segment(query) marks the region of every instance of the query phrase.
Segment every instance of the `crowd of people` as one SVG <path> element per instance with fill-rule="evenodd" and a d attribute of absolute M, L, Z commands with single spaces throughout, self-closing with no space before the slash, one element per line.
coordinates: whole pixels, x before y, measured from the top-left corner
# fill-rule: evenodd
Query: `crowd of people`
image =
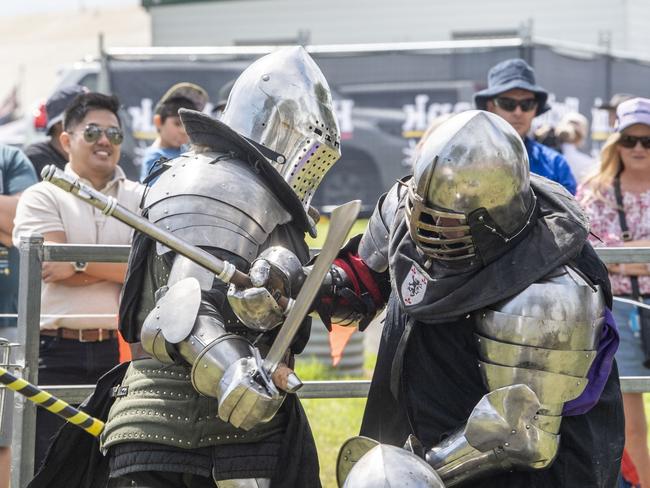
<path fill-rule="evenodd" d="M 589 246 L 650 246 L 650 99 L 624 95 L 611 98 L 612 132 L 596 160 L 582 151 L 588 136 L 588 120 L 578 113 L 567 113 L 553 130 L 552 148 L 536 140 L 531 131 L 534 118 L 549 110 L 547 91 L 536 83 L 534 69 L 520 58 L 497 63 L 487 74 L 487 87 L 474 95 L 476 110 L 436 121 L 421 139 L 414 159 L 414 176 L 399 183 L 381 200 L 364 236 L 349 243 L 335 262 L 322 311 L 327 320 L 364 324 L 387 306 L 386 326 L 361 432 L 381 443 L 401 445 L 414 433 L 426 449 L 422 457 L 440 474 L 440 482 L 470 483 L 482 475 L 486 486 L 615 486 L 623 447 L 623 421 L 614 351 L 621 376 L 647 376 L 650 365 L 650 312 L 634 303 L 650 303 L 650 267 L 642 263 L 602 266 Z M 230 102 L 221 108 L 218 120 L 201 113 L 208 101 L 206 89 L 186 81 L 171 87 L 156 104 L 154 118 L 157 135 L 141 166 L 141 182 L 129 181 L 118 165 L 124 133 L 117 98 L 74 86 L 60 89 L 47 100 L 47 140 L 21 150 L 0 146 L 0 239 L 7 270 L 0 278 L 0 313 L 16 314 L 18 265 L 17 250 L 21 235 L 40 233 L 48 243 L 133 244 L 129 264 L 44 262 L 38 379 L 40 384 L 94 384 L 119 361 L 118 336 L 142 347 L 149 358 L 133 362 L 118 383 L 130 391 L 114 402 L 102 440 L 113 486 L 188 486 L 250 487 L 319 486 L 316 448 L 299 402 L 285 396 L 274 381 L 253 375 L 274 337 L 273 327 L 283 320 L 268 289 L 269 273 L 281 271 L 282 293 L 293 296 L 301 279 L 291 273 L 309 261 L 304 236 L 315 223 L 309 202 L 325 171 L 300 181 L 301 169 L 316 157 L 336 161 L 341 151 L 329 92 L 312 108 L 310 84 L 328 85 L 307 54 L 291 50 L 273 62 L 306 71 L 314 77 L 302 87 L 301 109 L 328 125 L 308 133 L 313 145 L 299 146 L 301 127 L 287 123 L 282 103 L 284 75 L 262 57 L 233 84 Z M 230 289 L 191 263 L 51 184 L 37 181 L 42 168 L 50 163 L 125 206 L 251 274 L 255 288 L 246 291 Z M 570 295 L 596 289 L 589 315 L 601 334 L 584 343 L 536 343 L 529 338 L 499 337 L 497 318 L 508 314 L 529 320 L 528 300 L 538 300 L 534 287 L 552 284 Z M 497 381 L 491 370 L 510 366 L 476 343 L 475 334 L 493 344 L 567 351 L 593 352 L 592 362 L 578 372 L 545 364 L 529 367 L 543 378 L 554 375 L 589 380 L 586 390 L 557 399 L 520 372 Z M 502 437 L 477 444 L 468 431 L 482 428 L 473 408 L 480 401 L 493 406 L 492 417 L 506 416 L 497 404 L 535 405 L 551 427 L 527 418 L 526 428 L 548 443 L 530 448 L 531 438 L 520 439 L 531 451 L 511 453 Z M 625 451 L 634 466 L 626 475 L 631 482 L 650 488 L 650 458 L 642 395 L 624 393 Z M 39 467 L 62 420 L 41 409 L 37 416 L 35 467 Z M 12 408 L 4 408 L 0 428 L 0 488 L 9 487 Z M 144 380 L 186 399 L 182 405 L 162 401 L 152 407 L 133 397 Z M 192 302 L 198 299 L 186 316 L 173 315 L 182 331 L 171 333 L 153 310 Z M 275 103 L 250 102 L 256 85 L 271 76 L 276 93 L 260 90 Z M 588 320 L 572 309 L 572 315 L 535 318 L 534 328 L 547 319 L 576 326 Z M 16 341 L 16 320 L 0 318 L 0 337 Z M 153 415 L 168 418 L 166 425 L 151 423 L 145 433 L 135 425 Z M 305 323 L 290 351 L 299 354 L 310 332 Z M 271 246 L 284 246 L 294 257 L 277 260 Z M 253 122 L 242 119 L 246 105 L 260 110 Z M 290 459 L 301 459 L 303 470 L 280 468 Z M 182 422 L 205 418 L 196 434 Z M 178 386 L 169 381 L 169 374 L 192 378 Z M 483 308 L 493 315 L 492 320 L 471 318 Z M 469 472 L 453 464 L 457 456 L 465 456 Z M 176 163 L 190 150 L 194 166 Z M 610 293 L 629 300 L 612 304 Z M 223 358 L 217 343 L 231 348 Z M 502 455 L 487 456 L 492 449 L 501 449 Z M 223 195 L 213 192 L 223 180 Z M 201 367 L 214 378 L 203 379 Z"/>

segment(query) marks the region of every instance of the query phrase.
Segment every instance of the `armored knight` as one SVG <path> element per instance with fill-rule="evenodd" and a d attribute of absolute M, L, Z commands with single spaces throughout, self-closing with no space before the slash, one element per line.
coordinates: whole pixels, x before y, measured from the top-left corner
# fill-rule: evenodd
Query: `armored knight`
<path fill-rule="evenodd" d="M 413 175 L 398 182 L 379 202 L 363 235 L 351 240 L 341 252 L 323 286 L 319 311 L 336 322 L 365 325 L 387 302 L 387 311 L 381 344 L 361 430 L 363 437 L 349 441 L 339 454 L 339 482 L 348 487 L 402 486 L 395 472 L 417 474 L 420 481 L 408 486 L 555 487 L 615 487 L 623 446 L 623 419 L 618 376 L 613 357 L 619 338 L 609 310 L 612 301 L 606 269 L 587 241 L 589 223 L 573 198 L 561 186 L 530 173 L 522 138 L 500 117 L 483 111 L 466 111 L 443 123 L 424 143 L 415 157 Z M 408 449 L 388 449 L 385 443 Z"/>
<path fill-rule="evenodd" d="M 271 314 L 245 324 L 237 319 L 226 298 L 227 284 L 206 270 L 143 235 L 135 235 L 120 312 L 122 333 L 129 342 L 138 342 L 150 357 L 132 361 L 118 389 L 100 442 L 110 458 L 110 477 L 144 486 L 216 486 L 226 488 L 320 486 L 315 445 L 304 414 L 295 395 L 287 395 L 280 387 L 290 392 L 299 380 L 293 374 L 282 384 L 264 374 L 262 363 L 284 316 L 271 294 L 245 293 L 246 302 L 270 304 Z M 165 164 L 157 182 L 149 187 L 143 202 L 143 214 L 152 222 L 246 272 L 259 253 L 275 245 L 287 251 L 286 261 L 280 251 L 271 254 L 289 270 L 300 269 L 310 256 L 303 236 L 314 228 L 309 201 L 324 175 L 340 156 L 339 133 L 328 84 L 318 67 L 302 48 L 281 49 L 256 61 L 238 77 L 219 122 L 195 111 L 183 110 L 179 113 L 193 145 L 193 150 Z M 310 321 L 306 319 L 284 361 L 291 367 L 293 354 L 301 351 L 309 335 Z M 287 297 L 295 296 L 299 282 L 278 282 L 274 290 Z"/>

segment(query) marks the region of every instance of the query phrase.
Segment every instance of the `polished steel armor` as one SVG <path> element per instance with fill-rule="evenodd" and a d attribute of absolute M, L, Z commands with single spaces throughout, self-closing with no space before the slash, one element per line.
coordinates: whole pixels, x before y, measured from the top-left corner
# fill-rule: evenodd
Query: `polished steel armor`
<path fill-rule="evenodd" d="M 233 85 L 226 107 L 220 120 L 241 135 L 277 153 L 271 163 L 297 194 L 306 210 L 314 193 L 325 174 L 340 157 L 340 132 L 333 108 L 329 86 L 320 69 L 302 47 L 292 47 L 279 50 L 259 59 L 247 68 Z"/>
<path fill-rule="evenodd" d="M 242 479 L 224 480 L 216 481 L 217 488 L 271 488 L 271 480 L 264 478 L 257 478 L 255 479 Z"/>
<path fill-rule="evenodd" d="M 370 268 L 377 272 L 385 272 L 388 268 L 388 250 L 390 230 L 394 217 L 402 195 L 406 190 L 405 186 L 402 182 L 398 182 L 384 195 L 380 199 L 373 214 L 369 220 L 367 228 L 360 241 L 358 251 L 359 255 Z"/>
<path fill-rule="evenodd" d="M 529 223 L 531 208 L 534 203 L 529 182 L 528 156 L 522 140 L 510 125 L 499 116 L 483 111 L 467 111 L 453 117 L 439 127 L 425 142 L 415 157 L 413 177 L 409 185 L 409 192 L 406 210 L 410 234 L 413 240 L 423 253 L 439 260 L 463 260 L 475 256 L 477 243 L 470 229 L 469 216 L 476 211 L 483 208 L 491 218 L 484 225 L 507 242 L 521 232 Z"/>
<path fill-rule="evenodd" d="M 427 460 L 438 472 L 449 487 L 489 471 L 509 469 L 542 469 L 552 462 L 557 451 L 562 414 L 565 403 L 579 397 L 587 386 L 587 374 L 596 355 L 604 321 L 604 299 L 602 291 L 569 266 L 562 266 L 513 297 L 477 313 L 475 335 L 481 373 L 489 391 L 474 410 L 465 426 L 426 454 Z"/>
<path fill-rule="evenodd" d="M 253 288 L 239 289 L 231 283 L 228 292 L 228 300 L 233 311 L 242 323 L 254 330 L 261 331 L 271 330 L 281 324 L 291 308 L 288 306 L 282 311 L 270 290 L 283 296 L 291 297 L 297 294 L 305 278 L 305 272 L 300 261 L 294 253 L 280 246 L 273 246 L 264 250 L 253 263 L 249 271 Z"/>
<path fill-rule="evenodd" d="M 291 221 L 291 216 L 257 173 L 245 162 L 231 159 L 215 153 L 187 153 L 169 163 L 170 167 L 149 190 L 145 200 L 145 206 L 150 220 L 195 245 L 202 246 L 214 246 L 217 242 L 219 248 L 229 251 L 251 263 L 258 254 L 260 246 L 276 226 Z M 169 250 L 158 242 L 157 250 L 161 254 Z M 241 191 L 244 184 L 247 191 Z"/>
<path fill-rule="evenodd" d="M 351 469 L 342 486 L 346 488 L 445 488 L 439 475 L 421 458 L 405 449 L 385 444 L 379 444 L 373 447 L 358 460 Z"/>

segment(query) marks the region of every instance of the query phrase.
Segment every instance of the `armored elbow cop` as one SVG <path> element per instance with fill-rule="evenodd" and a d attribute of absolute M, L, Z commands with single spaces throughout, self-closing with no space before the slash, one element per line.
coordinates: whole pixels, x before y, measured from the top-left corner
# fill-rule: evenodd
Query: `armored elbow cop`
<path fill-rule="evenodd" d="M 254 357 L 253 346 L 243 337 L 227 332 L 218 313 L 211 315 L 198 315 L 201 304 L 201 292 L 199 282 L 193 278 L 186 278 L 173 285 L 160 300 L 144 322 L 141 332 L 141 341 L 144 350 L 162 363 L 173 364 L 176 358 L 180 357 L 192 365 L 191 380 L 194 387 L 201 394 L 212 397 L 218 397 L 218 385 L 228 367 L 243 358 Z"/>
<path fill-rule="evenodd" d="M 478 314 L 475 335 L 479 356 L 479 367 L 489 392 L 478 404 L 462 428 L 426 454 L 426 459 L 448 486 L 494 471 L 517 469 L 541 469 L 551 464 L 557 452 L 560 439 L 559 432 L 565 403 L 579 397 L 587 386 L 587 373 L 596 355 L 604 319 L 604 300 L 602 292 L 569 267 L 563 267 L 544 280 L 530 286 L 520 294 Z"/>

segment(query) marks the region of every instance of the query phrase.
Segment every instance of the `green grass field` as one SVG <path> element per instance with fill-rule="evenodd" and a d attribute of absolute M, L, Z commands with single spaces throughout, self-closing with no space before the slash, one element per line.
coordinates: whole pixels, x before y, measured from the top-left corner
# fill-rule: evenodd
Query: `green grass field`
<path fill-rule="evenodd" d="M 339 449 L 345 440 L 358 434 L 366 402 L 366 398 L 350 398 L 348 399 L 316 399 L 302 400 L 302 404 L 307 414 L 316 443 L 318 451 L 320 466 L 320 478 L 324 488 L 336 488 L 336 462 Z M 298 359 L 296 367 L 297 374 L 304 381 L 354 379 L 369 379 L 376 361 L 376 355 L 370 355 L 365 358 L 364 368 L 366 375 L 362 378 L 343 378 L 333 369 L 327 367 L 313 359 Z"/>

